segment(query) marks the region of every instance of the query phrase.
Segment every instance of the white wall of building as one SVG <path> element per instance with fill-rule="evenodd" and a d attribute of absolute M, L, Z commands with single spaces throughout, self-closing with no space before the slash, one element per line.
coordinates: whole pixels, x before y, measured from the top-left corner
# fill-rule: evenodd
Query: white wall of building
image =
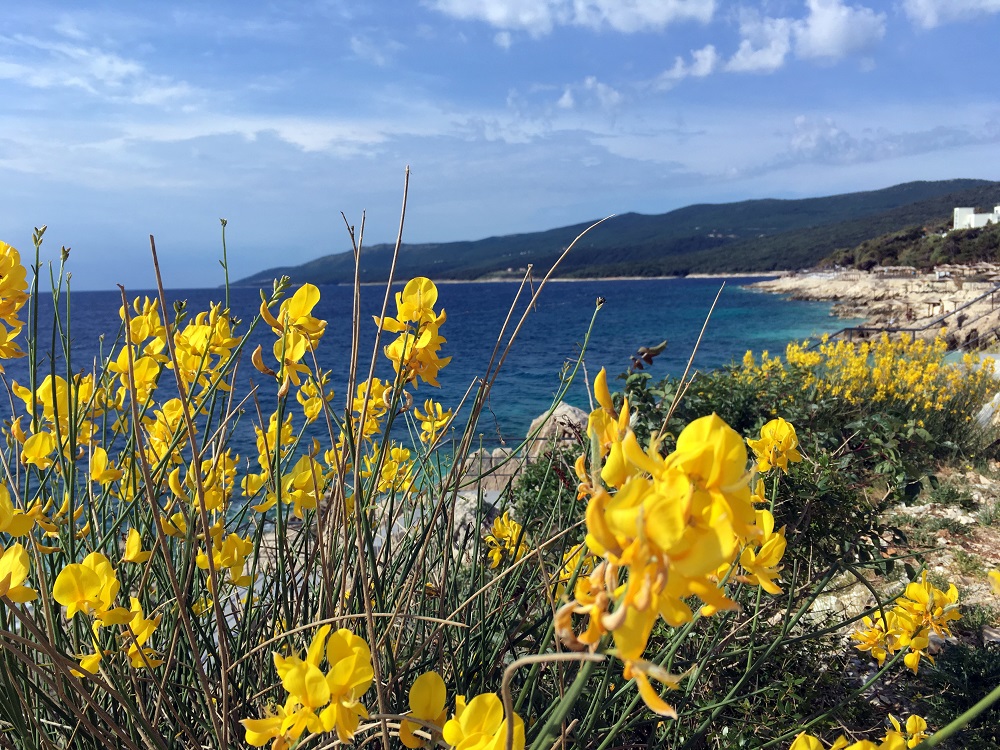
<path fill-rule="evenodd" d="M 967 229 L 984 227 L 992 223 L 1000 223 L 1000 205 L 994 207 L 994 211 L 990 213 L 979 214 L 975 213 L 975 209 L 970 207 L 958 207 L 954 208 L 953 229 Z"/>

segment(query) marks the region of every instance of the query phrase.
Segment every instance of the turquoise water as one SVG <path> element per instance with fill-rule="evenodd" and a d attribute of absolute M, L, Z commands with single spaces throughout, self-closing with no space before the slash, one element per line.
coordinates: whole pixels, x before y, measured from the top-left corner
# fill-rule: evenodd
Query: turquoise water
<path fill-rule="evenodd" d="M 652 346 L 665 339 L 669 346 L 649 370 L 655 377 L 682 373 L 712 302 L 723 283 L 718 279 L 664 279 L 563 282 L 550 282 L 527 319 L 501 371 L 479 428 L 488 444 L 518 444 L 532 419 L 547 410 L 560 385 L 560 372 L 565 362 L 578 358 L 598 297 L 604 297 L 584 359 L 586 371 L 591 380 L 603 366 L 611 377 L 628 369 L 631 355 L 641 346 Z M 740 359 L 747 349 L 781 351 L 788 341 L 841 328 L 846 322 L 829 315 L 830 304 L 792 301 L 740 288 L 751 279 L 728 279 L 694 360 L 693 368 L 705 371 Z M 447 320 L 441 331 L 447 340 L 442 354 L 454 360 L 440 375 L 440 390 L 421 384 L 414 394 L 417 404 L 430 396 L 452 407 L 483 372 L 518 288 L 515 282 L 440 284 L 438 307 L 447 310 Z M 72 297 L 72 371 L 90 370 L 98 353 L 102 334 L 105 352 L 118 334 L 119 292 L 75 292 Z M 332 370 L 336 404 L 340 405 L 349 362 L 351 326 L 351 290 L 343 286 L 321 287 L 322 299 L 313 314 L 330 322 L 317 354 L 321 367 Z M 367 372 L 375 330 L 371 315 L 380 312 L 384 290 L 374 285 L 362 288 L 362 371 Z M 223 298 L 221 289 L 169 291 L 168 304 L 185 299 L 192 314 Z M 247 324 L 255 315 L 261 299 L 256 289 L 231 290 L 233 313 Z M 43 341 L 50 340 L 51 300 L 43 300 L 39 308 Z M 265 326 L 253 333 L 247 355 L 261 342 L 269 353 L 274 339 Z M 589 401 L 581 377 L 566 400 L 587 410 Z M 7 379 L 25 380 L 22 360 L 7 365 Z M 245 359 L 241 366 L 244 377 L 264 381 Z M 392 370 L 380 355 L 377 373 L 386 378 Z M 66 364 L 59 360 L 57 372 L 65 376 Z M 524 309 L 524 302 L 517 305 L 515 323 Z M 261 409 L 274 408 L 264 395 Z M 237 449 L 248 439 L 239 435 Z M 128 292 L 131 299 L 142 292 Z"/>

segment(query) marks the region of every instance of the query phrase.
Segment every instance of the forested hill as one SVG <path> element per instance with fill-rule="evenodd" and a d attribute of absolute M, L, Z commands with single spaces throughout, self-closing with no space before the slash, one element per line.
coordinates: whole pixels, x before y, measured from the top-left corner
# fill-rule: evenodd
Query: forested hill
<path fill-rule="evenodd" d="M 617 216 L 588 233 L 560 267 L 560 277 L 654 276 L 699 273 L 758 272 L 812 267 L 838 249 L 854 248 L 862 242 L 884 234 L 949 218 L 955 206 L 992 206 L 1000 202 L 1000 182 L 961 179 L 945 181 L 905 183 L 885 189 L 798 200 L 763 199 L 724 204 L 699 204 L 656 215 L 629 213 Z M 397 266 L 396 279 L 423 274 L 440 281 L 518 276 L 529 263 L 546 270 L 570 242 L 593 222 L 589 222 L 538 232 L 491 237 L 479 240 L 442 243 L 403 244 Z M 241 285 L 265 285 L 278 276 L 289 275 L 295 283 L 350 283 L 354 278 L 353 254 L 340 251 L 297 266 L 273 267 L 236 282 Z M 384 281 L 387 276 L 393 247 L 385 243 L 362 250 L 360 271 L 361 281 Z"/>
<path fill-rule="evenodd" d="M 970 265 L 982 262 L 1000 265 L 1000 225 L 992 224 L 981 228 L 950 231 L 951 223 L 946 222 L 938 225 L 915 226 L 882 235 L 848 250 L 839 250 L 827 258 L 822 265 L 829 266 L 835 265 L 869 270 L 877 266 L 910 266 L 923 270 L 929 270 L 936 266 L 946 264 Z"/>

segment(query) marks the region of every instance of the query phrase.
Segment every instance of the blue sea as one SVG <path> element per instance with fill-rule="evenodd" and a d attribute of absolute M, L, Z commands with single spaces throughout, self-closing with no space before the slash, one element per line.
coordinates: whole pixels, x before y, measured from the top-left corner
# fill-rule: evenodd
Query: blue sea
<path fill-rule="evenodd" d="M 627 370 L 635 350 L 667 340 L 667 348 L 648 370 L 656 377 L 682 374 L 712 303 L 724 282 L 718 279 L 652 279 L 550 282 L 528 316 L 502 368 L 478 427 L 486 445 L 518 445 L 533 418 L 547 411 L 558 389 L 564 364 L 579 358 L 598 296 L 605 300 L 596 318 L 583 360 L 590 382 L 602 366 L 608 370 L 610 387 L 615 388 L 614 376 Z M 839 329 L 847 322 L 830 316 L 830 304 L 794 301 L 745 289 L 740 286 L 756 279 L 728 278 L 693 362 L 693 369 L 705 371 L 739 360 L 747 350 L 780 352 L 787 342 Z M 413 395 L 417 404 L 430 397 L 455 407 L 467 389 L 483 374 L 519 286 L 515 282 L 440 283 L 438 308 L 448 312 L 441 332 L 447 340 L 441 356 L 452 356 L 452 363 L 441 372 L 439 390 L 421 383 Z M 110 292 L 74 292 L 71 301 L 72 371 L 91 370 L 101 349 L 106 353 L 119 335 L 120 293 Z M 332 370 L 338 412 L 342 407 L 350 351 L 352 290 L 345 286 L 324 286 L 314 315 L 330 322 L 318 351 L 320 366 Z M 367 372 L 376 328 L 371 317 L 381 311 L 384 287 L 362 286 L 362 342 L 360 372 Z M 168 305 L 184 299 L 191 315 L 224 298 L 222 289 L 169 290 Z M 260 295 L 257 289 L 239 288 L 230 291 L 233 313 L 243 321 L 242 332 L 259 309 Z M 265 381 L 250 365 L 249 354 L 260 342 L 269 357 L 274 337 L 265 325 L 255 330 L 241 366 L 243 377 Z M 44 297 L 39 305 L 42 349 L 48 352 L 53 318 L 51 299 Z M 581 371 L 566 400 L 589 411 L 589 402 Z M 6 363 L 7 379 L 25 382 L 24 360 Z M 531 290 L 524 290 L 505 338 L 505 345 L 524 308 Z M 380 354 L 377 375 L 391 377 L 391 368 Z M 247 448 L 251 436 L 237 436 L 236 448 Z M 60 356 L 56 371 L 65 377 L 66 365 Z M 153 292 L 128 292 L 129 300 Z M 168 378 L 161 387 L 170 388 L 173 380 Z M 247 417 L 257 420 L 252 406 Z M 391 299 L 388 314 L 396 312 Z M 266 398 L 261 408 L 270 408 Z"/>

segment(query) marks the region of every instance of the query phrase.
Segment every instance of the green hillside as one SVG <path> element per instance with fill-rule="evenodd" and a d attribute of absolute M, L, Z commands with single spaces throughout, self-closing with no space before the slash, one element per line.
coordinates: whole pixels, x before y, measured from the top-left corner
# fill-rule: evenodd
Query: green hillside
<path fill-rule="evenodd" d="M 950 231 L 950 222 L 935 226 L 915 226 L 896 232 L 891 232 L 861 243 L 853 249 L 836 251 L 824 261 L 823 265 L 837 265 L 868 270 L 876 266 L 910 266 L 925 270 L 944 264 L 1000 263 L 1000 225 L 989 225 L 982 228 Z"/>
<path fill-rule="evenodd" d="M 589 233 L 561 265 L 560 276 L 578 277 L 683 275 L 690 273 L 712 273 L 766 271 L 814 266 L 836 250 L 855 247 L 866 240 L 911 226 L 944 220 L 956 205 L 991 206 L 1000 201 L 1000 183 L 980 180 L 952 180 L 932 182 L 913 182 L 879 190 L 797 200 L 764 199 L 725 204 L 697 204 L 659 215 L 629 213 L 615 217 Z M 439 279 L 473 279 L 517 274 L 530 263 L 545 270 L 580 232 L 593 221 L 539 232 L 509 235 L 462 242 L 404 244 L 397 265 L 397 278 L 424 274 Z M 325 256 L 298 266 L 270 268 L 236 283 L 248 285 L 266 284 L 279 275 L 289 275 L 295 282 L 348 283 L 354 278 L 353 257 L 348 251 Z M 383 281 L 387 275 L 393 247 L 384 243 L 363 249 L 359 268 L 362 281 Z"/>

